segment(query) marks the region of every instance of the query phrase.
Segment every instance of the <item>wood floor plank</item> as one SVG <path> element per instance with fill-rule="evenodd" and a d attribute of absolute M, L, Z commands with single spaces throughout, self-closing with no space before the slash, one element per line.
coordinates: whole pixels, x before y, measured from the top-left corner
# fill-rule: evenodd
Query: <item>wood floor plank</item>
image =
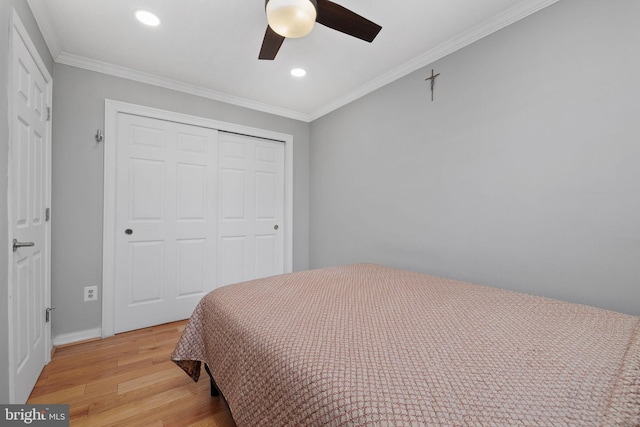
<path fill-rule="evenodd" d="M 143 370 L 148 373 L 153 371 L 148 370 L 154 370 L 152 361 L 147 359 L 139 361 L 126 367 L 118 366 L 117 359 L 112 359 L 109 364 L 102 364 L 98 363 L 85 367 L 80 367 L 49 375 L 46 385 L 82 383 L 90 383 L 102 381 L 113 381 Z M 155 367 L 155 372 L 159 369 Z"/>
<path fill-rule="evenodd" d="M 95 414 L 109 410 L 110 410 L 128 403 L 135 402 L 170 390 L 187 386 L 189 387 L 189 391 L 193 393 L 188 382 L 180 378 L 176 378 L 161 382 L 160 382 L 148 387 L 134 390 L 121 394 L 116 393 L 94 402 L 90 404 L 90 413 Z M 207 402 L 209 405 L 211 402 Z"/>
<path fill-rule="evenodd" d="M 184 379 L 185 373 L 178 369 L 165 369 L 157 373 L 150 374 L 130 380 L 122 382 L 118 384 L 118 394 L 122 394 L 142 388 L 146 388 L 156 383 L 170 380 L 175 378 Z"/>
<path fill-rule="evenodd" d="M 141 346 L 139 352 L 124 355 L 118 358 L 118 365 L 121 366 L 143 360 L 153 360 L 161 358 L 166 361 L 167 353 L 170 354 L 175 346 L 175 338 L 171 341 L 165 342 L 163 344 L 157 343 L 152 346 L 149 345 Z"/>
<path fill-rule="evenodd" d="M 49 370 L 50 375 L 57 373 L 63 373 L 68 370 L 75 369 L 79 366 L 91 366 L 97 363 L 104 363 L 116 360 L 120 357 L 129 354 L 135 354 L 138 352 L 137 347 L 132 348 L 132 344 L 123 343 L 116 346 L 111 346 L 107 348 L 86 347 L 81 353 L 64 353 L 60 356 L 54 355 L 55 359 L 61 362 L 57 365 Z M 64 363 L 65 359 L 69 362 Z"/>
<path fill-rule="evenodd" d="M 234 424 L 223 424 L 226 418 L 227 423 L 230 419 L 226 406 L 222 400 L 218 399 L 218 405 L 207 404 L 204 402 L 191 399 L 190 401 L 184 403 L 189 405 L 187 410 L 184 414 L 168 413 L 163 416 L 163 420 L 166 426 L 191 425 L 201 422 L 212 422 L 212 426 L 235 426 Z M 176 402 L 179 404 L 183 402 Z"/>
<path fill-rule="evenodd" d="M 123 425 L 136 425 L 136 419 L 144 419 L 146 424 L 157 421 L 158 409 L 165 407 L 173 407 L 175 401 L 192 396 L 187 386 L 182 386 L 173 389 L 137 400 L 128 402 L 103 412 L 93 413 L 90 408 L 87 420 L 90 426 L 114 426 L 123 423 Z"/>
<path fill-rule="evenodd" d="M 85 392 L 86 386 L 85 384 L 75 386 L 62 388 L 33 398 L 30 397 L 28 401 L 29 404 L 48 404 L 63 403 L 79 396 L 83 396 Z"/>
<path fill-rule="evenodd" d="M 236 427 L 224 400 L 210 395 L 206 373 L 202 374 L 200 383 L 195 383 L 169 359 L 187 321 L 181 321 L 116 335 L 106 339 L 85 342 L 56 349 L 51 362 L 44 369 L 27 403 L 55 404 L 60 403 L 69 404 L 71 426 L 158 426 Z"/>
<path fill-rule="evenodd" d="M 68 384 L 73 382 L 78 383 L 86 383 L 88 379 L 99 377 L 106 372 L 112 371 L 118 367 L 117 363 L 118 359 L 112 358 L 112 359 L 87 362 L 83 360 L 78 360 L 76 366 L 71 368 L 54 372 L 50 372 L 47 376 L 45 384 L 49 386 L 64 383 Z"/>

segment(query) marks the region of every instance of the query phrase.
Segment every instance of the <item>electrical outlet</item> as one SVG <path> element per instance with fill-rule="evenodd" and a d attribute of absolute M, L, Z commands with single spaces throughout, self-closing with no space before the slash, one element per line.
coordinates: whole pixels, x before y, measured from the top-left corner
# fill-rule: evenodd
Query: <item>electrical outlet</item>
<path fill-rule="evenodd" d="M 96 301 L 98 300 L 98 296 L 97 291 L 98 287 L 96 286 L 88 286 L 84 288 L 84 300 L 85 302 L 92 301 Z"/>

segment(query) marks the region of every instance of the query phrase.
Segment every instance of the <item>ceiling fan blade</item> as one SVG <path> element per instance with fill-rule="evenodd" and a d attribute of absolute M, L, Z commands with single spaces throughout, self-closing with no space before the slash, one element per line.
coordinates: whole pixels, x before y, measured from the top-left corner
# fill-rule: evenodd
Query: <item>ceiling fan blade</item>
<path fill-rule="evenodd" d="M 282 36 L 276 33 L 268 26 L 267 27 L 263 41 L 259 55 L 259 60 L 274 60 L 285 38 Z"/>
<path fill-rule="evenodd" d="M 369 42 L 373 41 L 381 29 L 381 26 L 339 5 L 328 0 L 317 0 L 317 15 L 316 22 L 338 31 Z"/>

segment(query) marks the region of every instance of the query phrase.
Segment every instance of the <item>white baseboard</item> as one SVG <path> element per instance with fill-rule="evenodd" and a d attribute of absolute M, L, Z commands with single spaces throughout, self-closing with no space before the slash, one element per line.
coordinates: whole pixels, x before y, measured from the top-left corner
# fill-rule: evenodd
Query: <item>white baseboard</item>
<path fill-rule="evenodd" d="M 102 334 L 102 331 L 100 327 L 96 328 L 70 333 L 56 335 L 53 339 L 53 345 L 58 346 L 95 338 L 100 338 Z"/>

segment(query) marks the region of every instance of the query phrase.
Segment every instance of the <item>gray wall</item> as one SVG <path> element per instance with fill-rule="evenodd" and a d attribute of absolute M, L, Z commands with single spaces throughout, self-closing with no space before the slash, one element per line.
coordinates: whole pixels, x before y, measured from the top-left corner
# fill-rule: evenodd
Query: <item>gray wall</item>
<path fill-rule="evenodd" d="M 359 262 L 374 262 L 617 310 L 640 316 L 640 55 L 640 3 L 636 0 L 564 0 L 311 123 L 310 238 L 310 267 Z M 441 74 L 435 84 L 435 100 L 432 104 L 426 79 L 432 68 Z"/>
<path fill-rule="evenodd" d="M 9 138 L 8 105 L 9 66 L 10 62 L 9 35 L 11 31 L 11 20 L 14 7 L 27 30 L 41 57 L 51 74 L 53 70 L 53 62 L 45 43 L 26 1 L 22 0 L 1 0 L 0 5 L 0 162 L 0 242 L 3 242 L 0 246 L 0 403 L 7 403 L 9 399 L 8 376 L 9 376 L 8 365 L 8 269 L 10 252 L 9 248 L 7 196 L 8 188 L 8 144 Z"/>
<path fill-rule="evenodd" d="M 293 268 L 299 270 L 308 268 L 308 206 L 309 124 L 157 87 L 64 65 L 54 64 L 53 139 L 52 168 L 53 179 L 52 230 L 52 303 L 55 307 L 52 336 L 101 327 L 101 303 L 83 303 L 83 287 L 102 284 L 103 165 L 104 161 L 103 145 L 95 142 L 96 129 L 104 129 L 104 102 L 105 98 L 194 115 L 293 135 L 294 145 L 294 194 L 293 219 L 294 223 Z"/>

